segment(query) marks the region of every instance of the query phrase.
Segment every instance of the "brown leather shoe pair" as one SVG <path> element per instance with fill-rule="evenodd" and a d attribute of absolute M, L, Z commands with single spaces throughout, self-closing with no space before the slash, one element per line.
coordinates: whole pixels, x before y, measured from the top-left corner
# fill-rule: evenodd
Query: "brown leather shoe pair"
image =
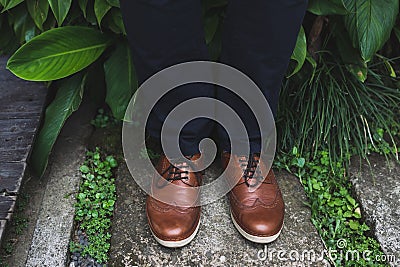
<path fill-rule="evenodd" d="M 284 205 L 281 193 L 272 170 L 268 173 L 267 177 L 260 177 L 260 169 L 255 169 L 258 165 L 266 171 L 266 165 L 259 161 L 259 156 L 255 154 L 248 156 L 237 156 L 227 153 L 223 153 L 221 162 L 232 182 L 237 181 L 232 184 L 233 188 L 228 195 L 231 209 L 231 216 L 234 224 L 238 231 L 248 240 L 259 243 L 268 243 L 274 241 L 279 235 L 283 226 L 284 210 Z M 195 236 L 199 229 L 201 208 L 195 204 L 199 202 L 199 192 L 193 189 L 201 185 L 203 173 L 194 171 L 191 165 L 186 163 L 172 163 L 163 155 L 157 166 L 157 170 L 163 178 L 152 185 L 152 196 L 159 196 L 170 194 L 172 185 L 180 186 L 178 190 L 174 187 L 173 196 L 168 196 L 177 199 L 176 204 L 162 202 L 151 196 L 147 196 L 146 209 L 149 226 L 154 237 L 162 245 L 168 247 L 181 247 L 189 243 Z M 201 154 L 197 154 L 189 159 L 197 164 Z M 227 164 L 232 156 L 234 164 L 232 166 Z"/>

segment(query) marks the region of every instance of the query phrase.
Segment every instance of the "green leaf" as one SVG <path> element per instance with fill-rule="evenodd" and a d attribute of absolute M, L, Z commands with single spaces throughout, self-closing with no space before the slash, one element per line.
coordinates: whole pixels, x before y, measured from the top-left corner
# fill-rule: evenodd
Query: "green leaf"
<path fill-rule="evenodd" d="M 33 21 L 29 15 L 24 9 L 20 9 L 16 8 L 17 9 L 15 13 L 13 15 L 13 26 L 14 32 L 17 37 L 18 38 L 20 43 L 28 42 L 30 40 L 36 35 L 36 27 Z"/>
<path fill-rule="evenodd" d="M 30 160 L 34 170 L 39 176 L 42 176 L 47 165 L 49 155 L 58 135 L 66 120 L 73 112 L 77 110 L 81 102 L 85 83 L 85 76 L 80 73 L 64 81 L 60 88 L 58 90 L 54 100 L 52 102 L 47 108 L 45 114 L 43 127 L 41 129 L 34 144 Z"/>
<path fill-rule="evenodd" d="M 106 102 L 110 107 L 115 118 L 119 119 L 123 119 L 128 104 L 133 93 L 137 87 L 137 79 L 135 73 L 130 50 L 128 43 L 126 41 L 118 43 L 118 44 L 115 50 L 110 57 L 104 64 L 105 77 L 107 86 Z"/>
<path fill-rule="evenodd" d="M 306 60 L 312 67 L 312 72 L 310 80 L 311 82 L 314 79 L 317 67 L 317 63 L 314 58 L 310 55 L 310 52 L 309 54 L 307 50 L 306 59 Z"/>
<path fill-rule="evenodd" d="M 48 0 L 49 3 L 55 17 L 59 26 L 61 26 L 67 15 L 69 11 L 71 6 L 72 0 Z"/>
<path fill-rule="evenodd" d="M 122 17 L 120 10 L 116 8 L 112 8 L 110 12 L 110 16 L 105 17 L 105 21 L 104 21 L 109 29 L 118 34 L 122 33 L 126 36 L 126 32 Z"/>
<path fill-rule="evenodd" d="M 343 217 L 349 218 L 353 216 L 353 212 L 351 211 L 346 211 L 343 215 Z"/>
<path fill-rule="evenodd" d="M 108 0 L 95 0 L 94 5 L 94 9 L 98 24 L 100 26 L 103 18 L 111 8 L 112 6 L 106 1 Z"/>
<path fill-rule="evenodd" d="M 213 39 L 218 27 L 219 22 L 219 18 L 217 14 L 213 14 L 215 15 L 205 17 L 204 20 L 204 27 L 206 44 L 209 44 Z"/>
<path fill-rule="evenodd" d="M 297 166 L 301 168 L 303 168 L 305 164 L 305 159 L 303 158 L 298 158 L 297 161 Z"/>
<path fill-rule="evenodd" d="M 320 184 L 318 183 L 313 183 L 313 189 L 318 190 L 322 189 L 321 188 Z"/>
<path fill-rule="evenodd" d="M 309 0 L 308 5 L 308 11 L 316 15 L 344 15 L 349 13 L 344 4 L 342 0 Z"/>
<path fill-rule="evenodd" d="M 79 71 L 91 64 L 101 55 L 109 43 L 109 39 L 97 30 L 85 27 L 73 26 L 57 28 L 45 32 L 34 38 L 19 49 L 15 53 L 8 61 L 7 68 L 17 76 L 23 79 L 35 81 L 47 81 L 54 80 L 66 77 Z"/>
<path fill-rule="evenodd" d="M 359 225 L 358 221 L 350 220 L 349 223 L 349 227 L 354 230 L 357 230 L 359 226 Z"/>
<path fill-rule="evenodd" d="M 296 61 L 297 63 L 295 68 L 291 74 L 290 73 L 289 77 L 293 75 L 299 71 L 302 67 L 305 61 L 307 53 L 307 46 L 305 33 L 303 27 L 301 27 L 297 38 L 296 45 L 292 54 L 291 59 Z"/>
<path fill-rule="evenodd" d="M 86 172 L 87 174 L 90 170 L 88 166 L 84 165 L 83 164 L 80 168 L 80 171 L 85 174 Z"/>
<path fill-rule="evenodd" d="M 218 60 L 220 56 L 222 48 L 222 23 L 219 23 L 216 31 L 212 40 L 208 45 L 208 48 L 211 60 Z"/>
<path fill-rule="evenodd" d="M 40 30 L 43 30 L 43 24 L 47 18 L 48 14 L 49 6 L 49 4 L 47 0 L 26 0 L 27 6 L 28 11 L 36 25 Z"/>
<path fill-rule="evenodd" d="M 118 7 L 119 9 L 120 5 L 120 1 L 118 0 L 107 0 L 107 1 L 110 5 L 114 7 Z"/>
<path fill-rule="evenodd" d="M 350 196 L 351 195 L 346 195 L 346 199 L 348 200 L 351 205 L 355 206 L 356 204 L 356 203 L 355 199 Z"/>
<path fill-rule="evenodd" d="M 23 2 L 25 0 L 0 0 L 1 7 L 2 5 L 3 7 L 2 13 L 3 12 L 13 8 Z"/>
<path fill-rule="evenodd" d="M 341 199 L 337 198 L 334 199 L 334 204 L 337 206 L 342 206 L 343 205 L 343 201 Z"/>
<path fill-rule="evenodd" d="M 348 71 L 353 74 L 356 78 L 362 82 L 366 81 L 367 75 L 367 64 L 361 57 L 359 50 L 353 47 L 350 37 L 343 24 L 341 20 L 338 20 L 335 24 L 335 29 L 333 32 L 336 38 L 336 44 L 342 60 L 345 64 Z"/>
<path fill-rule="evenodd" d="M 360 49 L 361 56 L 367 63 L 374 55 L 384 44 L 388 39 L 395 23 L 396 17 L 399 12 L 399 0 L 382 0 L 378 1 L 368 0 L 345 0 L 346 5 L 351 14 L 345 16 L 345 25 L 348 30 L 353 43 L 353 46 Z"/>
<path fill-rule="evenodd" d="M 384 64 L 387 70 L 390 77 L 396 78 L 397 77 L 396 72 L 390 61 L 392 61 L 391 60 L 381 55 L 377 54 L 375 55 L 379 58 L 381 59 Z M 383 137 L 383 129 L 381 128 L 379 129 L 377 129 L 378 136 L 380 136 L 376 139 L 380 141 Z"/>
<path fill-rule="evenodd" d="M 86 18 L 86 12 L 88 1 L 89 0 L 79 0 L 78 2 L 79 6 L 83 13 L 85 18 Z"/>

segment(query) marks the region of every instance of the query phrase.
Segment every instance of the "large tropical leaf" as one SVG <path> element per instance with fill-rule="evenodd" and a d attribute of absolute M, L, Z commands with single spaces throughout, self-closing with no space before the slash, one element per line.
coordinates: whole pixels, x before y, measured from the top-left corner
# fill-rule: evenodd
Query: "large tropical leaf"
<path fill-rule="evenodd" d="M 41 129 L 34 144 L 31 156 L 30 161 L 35 172 L 40 176 L 42 176 L 47 165 L 49 155 L 56 140 L 66 120 L 73 112 L 77 110 L 81 102 L 85 83 L 85 77 L 81 72 L 65 81 L 59 89 L 52 103 L 47 108 L 45 114 L 43 127 Z"/>
<path fill-rule="evenodd" d="M 48 0 L 49 3 L 55 17 L 59 26 L 61 26 L 65 19 L 71 7 L 72 0 Z"/>
<path fill-rule="evenodd" d="M 106 102 L 110 107 L 114 116 L 118 119 L 123 119 L 128 104 L 132 95 L 137 87 L 137 81 L 131 56 L 129 45 L 125 42 L 119 43 L 114 51 L 104 65 L 106 83 L 107 85 Z"/>
<path fill-rule="evenodd" d="M 36 25 L 39 29 L 43 30 L 43 24 L 47 18 L 48 14 L 49 6 L 49 4 L 47 0 L 26 0 L 28 11 Z"/>
<path fill-rule="evenodd" d="M 91 28 L 76 26 L 68 26 L 66 27 L 56 28 L 45 32 L 34 38 L 19 49 L 15 53 L 8 61 L 7 68 L 17 76 L 23 79 L 35 81 L 47 81 L 54 80 L 66 77 L 79 71 L 86 67 L 96 60 L 103 52 L 110 42 L 110 39 L 97 30 Z"/>
<path fill-rule="evenodd" d="M 122 33 L 126 36 L 126 32 L 122 17 L 122 15 L 120 11 L 120 9 L 114 8 L 109 12 L 111 13 L 108 17 L 108 23 L 106 24 L 109 29 L 118 34 Z"/>
<path fill-rule="evenodd" d="M 112 7 L 107 1 L 108 0 L 95 0 L 94 5 L 94 9 L 98 24 L 100 26 L 103 18 Z"/>
<path fill-rule="evenodd" d="M 349 72 L 353 74 L 356 78 L 362 82 L 366 81 L 367 75 L 367 65 L 365 61 L 361 58 L 360 53 L 357 49 L 353 47 L 350 39 L 349 34 L 346 30 L 341 20 L 335 20 L 335 30 L 333 31 L 336 39 L 336 44 L 342 60 Z"/>
<path fill-rule="evenodd" d="M 308 11 L 316 15 L 343 15 L 348 13 L 348 11 L 345 6 L 343 2 L 343 0 L 309 0 L 308 5 Z"/>
<path fill-rule="evenodd" d="M 0 0 L 0 3 L 3 8 L 2 12 L 3 12 L 12 8 L 16 6 L 25 0 Z"/>
<path fill-rule="evenodd" d="M 21 6 L 19 6 L 10 11 L 11 16 L 10 14 L 9 20 L 12 24 L 14 32 L 16 36 L 19 40 L 19 44 L 22 43 L 27 42 L 33 38 L 36 34 L 36 27 L 34 22 L 27 12 L 26 13 L 26 9 Z"/>
<path fill-rule="evenodd" d="M 346 7 L 351 13 L 345 16 L 345 24 L 348 31 L 354 47 L 359 48 L 363 59 L 368 62 L 373 56 L 384 44 L 388 39 L 395 23 L 396 17 L 399 11 L 399 0 L 344 0 Z"/>
<path fill-rule="evenodd" d="M 289 76 L 289 77 L 293 75 L 299 71 L 302 67 L 305 61 L 307 53 L 307 46 L 305 33 L 303 27 L 301 27 L 297 38 L 296 45 L 292 54 L 291 58 L 292 60 L 296 61 L 296 66 L 293 71 Z"/>

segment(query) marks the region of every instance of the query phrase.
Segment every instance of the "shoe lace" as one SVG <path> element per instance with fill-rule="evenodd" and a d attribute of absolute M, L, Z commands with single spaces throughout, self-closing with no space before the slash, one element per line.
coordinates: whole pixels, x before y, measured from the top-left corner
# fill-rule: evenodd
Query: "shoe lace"
<path fill-rule="evenodd" d="M 168 171 L 168 175 L 166 179 L 166 180 L 172 182 L 172 181 L 183 180 L 183 179 L 187 180 L 189 177 L 189 171 L 187 170 L 187 166 L 183 163 L 178 163 L 174 165 L 171 162 L 167 169 L 164 170 L 161 174 L 161 176 L 164 176 Z"/>
<path fill-rule="evenodd" d="M 260 164 L 259 159 L 255 158 L 260 155 L 255 153 L 248 156 L 240 157 L 239 160 L 240 165 L 243 170 L 244 170 L 243 175 L 244 180 L 247 186 L 252 187 L 254 187 L 263 182 L 267 180 L 266 178 L 265 180 L 259 168 L 256 167 Z M 250 183 L 250 179 L 251 180 L 255 178 L 256 183 Z"/>

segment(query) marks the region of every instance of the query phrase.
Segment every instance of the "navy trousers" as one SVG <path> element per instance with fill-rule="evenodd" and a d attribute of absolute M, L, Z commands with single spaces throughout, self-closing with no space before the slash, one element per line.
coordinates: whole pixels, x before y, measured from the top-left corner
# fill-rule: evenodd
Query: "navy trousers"
<path fill-rule="evenodd" d="M 227 9 L 222 32 L 222 49 L 220 61 L 238 69 L 250 77 L 258 86 L 267 100 L 274 114 L 276 114 L 281 83 L 290 59 L 307 5 L 307 0 L 230 0 Z M 121 0 L 121 8 L 129 42 L 132 50 L 133 60 L 140 83 L 164 68 L 180 63 L 197 60 L 209 60 L 209 54 L 205 41 L 202 20 L 201 0 Z M 239 115 L 246 127 L 250 143 L 250 152 L 260 152 L 260 131 L 256 121 L 249 107 L 243 101 L 227 90 L 208 84 L 193 83 L 176 88 L 165 96 L 154 108 L 147 123 L 147 130 L 152 137 L 159 138 L 162 125 L 169 112 L 178 104 L 186 100 L 196 97 L 214 97 L 230 105 Z M 212 131 L 216 128 L 221 149 L 230 151 L 230 143 L 235 141 L 229 139 L 224 129 L 219 125 L 215 126 L 215 122 L 205 118 L 199 118 L 189 122 L 182 130 L 180 136 L 180 147 L 184 155 L 192 155 L 199 152 L 198 144 L 204 137 L 209 137 Z"/>

